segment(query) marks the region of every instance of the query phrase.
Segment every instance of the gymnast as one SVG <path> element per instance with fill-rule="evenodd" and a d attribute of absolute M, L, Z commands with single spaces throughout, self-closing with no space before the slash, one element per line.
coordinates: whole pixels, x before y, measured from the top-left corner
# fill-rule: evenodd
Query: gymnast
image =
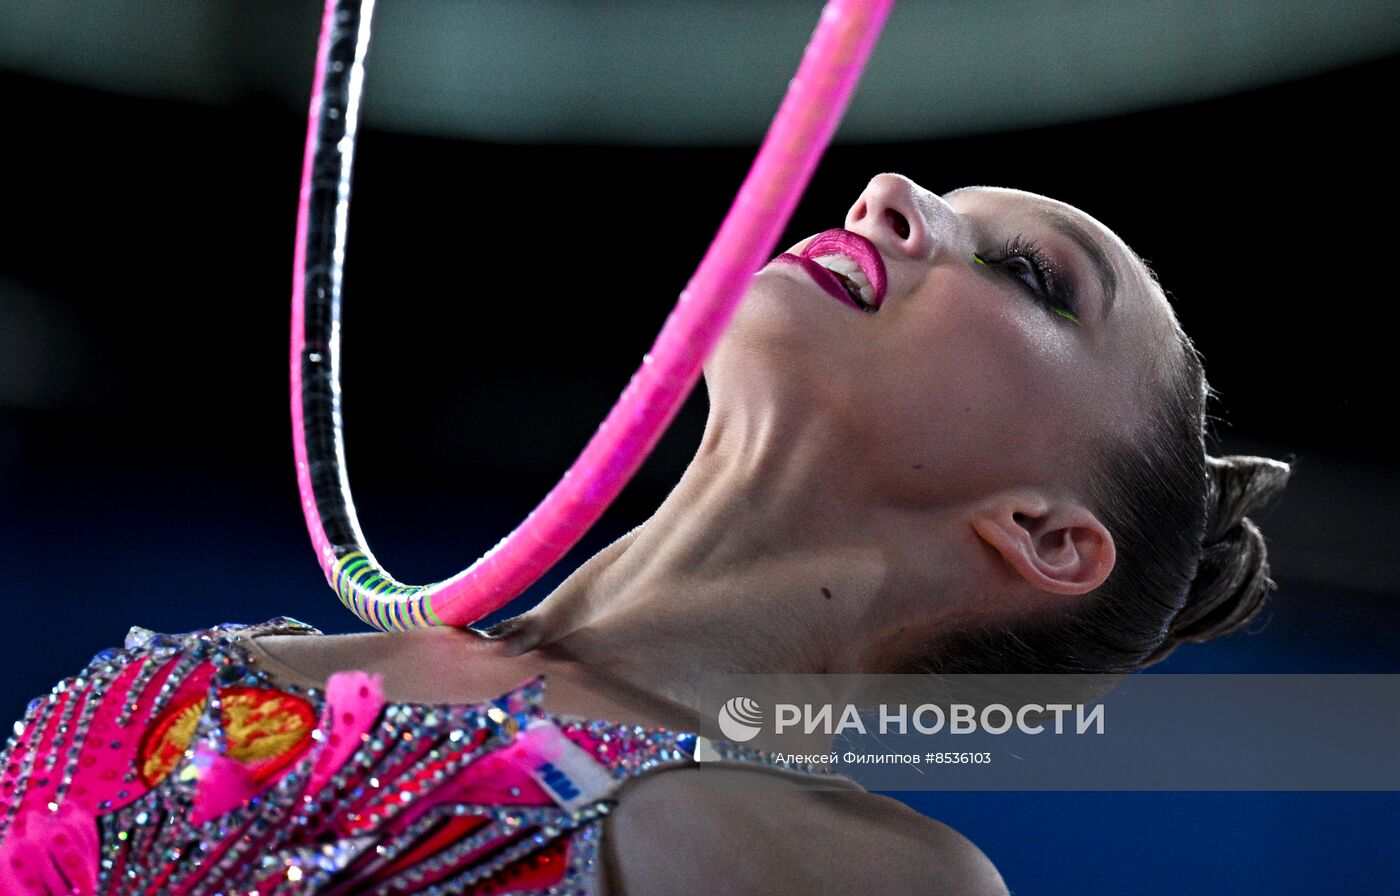
<path fill-rule="evenodd" d="M 125 693 L 143 740 L 125 747 L 142 774 L 101 801 L 155 815 L 132 796 L 176 768 L 174 730 L 211 687 L 188 657 L 249 670 L 247 680 L 219 680 L 227 714 L 238 699 L 275 720 L 284 742 L 241 744 L 245 768 L 223 769 L 231 784 L 193 790 L 194 819 L 227 832 L 265 782 L 312 763 L 308 713 L 288 701 L 356 706 L 368 717 L 390 708 L 483 705 L 538 675 L 548 683 L 525 694 L 535 711 L 605 725 L 689 733 L 705 727 L 695 683 L 704 672 L 1127 672 L 1160 660 L 1182 641 L 1203 641 L 1237 629 L 1257 613 L 1270 587 L 1263 538 L 1246 514 L 1285 483 L 1287 466 L 1261 457 L 1208 457 L 1204 443 L 1205 382 L 1200 361 L 1148 267 L 1106 227 L 1069 205 L 1017 190 L 973 186 L 939 196 L 898 175 L 879 174 L 852 204 L 841 227 L 797 243 L 757 274 L 704 372 L 711 407 L 703 439 L 679 482 L 651 517 L 588 560 L 533 610 L 485 631 L 464 627 L 326 637 L 287 621 L 184 640 L 144 634 L 115 663 L 108 690 Z M 1005 893 L 994 866 L 957 832 L 858 787 L 751 795 L 701 783 L 700 775 L 820 775 L 818 770 L 762 768 L 734 753 L 728 763 L 666 763 L 630 776 L 607 816 L 574 819 L 594 840 L 553 855 L 588 893 Z M 354 836 L 375 835 L 374 812 L 344 796 L 336 797 L 305 824 L 321 831 L 313 845 L 343 849 L 325 888 L 290 892 L 368 892 L 406 869 L 364 864 Z M 50 798 L 19 749 L 5 774 L 7 794 L 27 775 L 29 800 Z M 31 841 L 54 823 L 72 835 L 77 799 L 60 813 L 29 820 Z M 101 706 L 85 724 L 89 743 L 123 729 Z M 463 863 L 452 870 L 482 887 L 420 892 L 489 892 L 493 877 Z M 55 736 L 63 705 L 28 723 Z M 497 862 L 507 881 L 542 870 Z M 286 843 L 277 863 L 311 845 Z M 478 778 L 472 805 L 489 804 Z"/>
<path fill-rule="evenodd" d="M 347 606 L 389 632 L 329 637 L 288 618 L 168 636 L 140 628 L 32 704 L 0 759 L 0 892 L 22 896 L 132 892 L 278 894 L 1007 893 L 996 867 L 962 835 L 826 767 L 796 764 L 717 737 L 699 685 L 707 673 L 1128 673 L 1163 659 L 1175 646 L 1236 631 L 1258 613 L 1271 587 L 1263 537 L 1246 515 L 1286 484 L 1288 465 L 1260 457 L 1207 455 L 1203 364 L 1149 268 L 1116 235 L 1082 211 L 1030 192 L 973 186 L 939 196 L 896 174 L 880 174 L 853 201 L 842 225 L 797 243 L 744 282 L 735 311 L 703 362 L 710 414 L 694 459 L 653 516 L 587 561 L 533 610 L 484 631 L 467 624 L 485 614 L 433 603 L 436 591 L 393 583 L 363 551 L 339 460 L 338 410 L 310 422 L 311 453 L 298 441 L 298 470 L 317 554 Z M 314 372 L 336 366 L 319 345 L 297 344 L 293 356 Z M 355 33 L 352 3 L 334 0 L 327 16 Z M 344 191 L 331 182 L 327 217 L 343 224 Z M 306 401 L 326 412 L 336 382 Z M 337 316 L 313 305 L 308 331 Z M 320 145 L 353 146 L 348 128 Z M 822 21 L 841 26 L 854 1 Z M 306 271 L 339 271 L 306 255 Z M 759 779 L 787 789 L 751 791 Z"/>

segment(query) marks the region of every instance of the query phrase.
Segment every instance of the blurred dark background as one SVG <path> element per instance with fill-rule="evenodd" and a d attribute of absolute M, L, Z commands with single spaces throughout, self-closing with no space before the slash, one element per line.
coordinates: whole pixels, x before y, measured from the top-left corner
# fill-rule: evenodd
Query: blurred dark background
<path fill-rule="evenodd" d="M 322 582 L 300 517 L 291 460 L 286 371 L 293 226 L 318 9 L 314 4 L 0 4 L 4 235 L 0 254 L 0 590 L 12 612 L 0 706 L 8 716 L 138 623 L 170 632 L 289 614 L 332 632 L 362 630 Z M 1394 140 L 1385 136 L 1400 68 L 1400 14 L 1392 4 L 1217 4 L 1025 5 L 926 3 L 900 6 L 837 144 L 827 155 L 783 242 L 838 225 L 870 175 L 896 170 L 939 192 L 974 182 L 1019 187 L 1069 201 L 1109 224 L 1154 265 L 1208 363 L 1218 452 L 1259 452 L 1297 463 L 1288 493 L 1260 515 L 1280 590 L 1248 633 L 1177 651 L 1160 672 L 1400 673 L 1400 547 L 1388 521 L 1400 495 L 1400 466 L 1389 438 L 1394 410 Z M 345 374 L 348 452 L 359 512 L 374 550 L 403 581 L 435 581 L 470 563 L 515 526 L 575 457 L 639 363 L 722 218 L 816 17 L 817 4 L 516 4 L 388 3 L 372 55 L 357 166 L 346 287 Z M 1130 892 L 1395 893 L 1400 886 L 1400 798 L 1395 794 L 896 794 L 968 835 L 994 859 L 1015 893 Z M 567 558 L 507 611 L 532 605 L 584 559 L 648 516 L 686 465 L 705 420 L 702 386 L 619 502 Z M 647 14 L 677 30 L 653 33 Z"/>

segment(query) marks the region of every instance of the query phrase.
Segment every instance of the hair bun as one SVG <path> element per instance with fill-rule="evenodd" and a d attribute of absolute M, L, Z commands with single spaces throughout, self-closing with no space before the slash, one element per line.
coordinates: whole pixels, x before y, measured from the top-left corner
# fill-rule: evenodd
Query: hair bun
<path fill-rule="evenodd" d="M 1246 515 L 1284 489 L 1292 469 L 1289 464 L 1263 457 L 1234 455 L 1223 457 L 1207 457 L 1208 480 L 1207 515 L 1200 562 L 1185 603 L 1170 625 L 1170 635 L 1177 641 L 1203 641 L 1224 635 L 1242 626 L 1261 610 L 1274 583 L 1269 577 L 1266 545 L 1261 531 Z"/>
<path fill-rule="evenodd" d="M 1242 455 L 1231 455 L 1224 457 L 1206 456 L 1208 475 L 1207 522 L 1203 544 L 1207 545 L 1228 536 L 1229 532 L 1243 522 L 1246 514 L 1264 503 L 1283 489 L 1287 482 L 1291 471 L 1290 465 L 1270 458 Z"/>

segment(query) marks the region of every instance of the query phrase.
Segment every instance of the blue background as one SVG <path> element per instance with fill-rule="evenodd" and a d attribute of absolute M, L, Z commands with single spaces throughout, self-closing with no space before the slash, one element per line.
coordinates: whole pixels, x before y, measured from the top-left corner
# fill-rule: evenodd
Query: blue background
<path fill-rule="evenodd" d="M 137 624 L 171 632 L 290 614 L 330 632 L 362 630 L 328 591 L 310 553 L 292 474 L 285 379 L 287 299 L 303 117 L 254 92 L 211 106 L 136 98 L 0 71 L 7 158 L 6 237 L 0 250 L 0 584 L 9 627 L 0 659 L 0 715 L 20 716 L 25 704 Z M 1214 425 L 1220 449 L 1297 459 L 1294 482 L 1278 505 L 1259 515 L 1281 588 L 1270 608 L 1243 633 L 1178 651 L 1158 672 L 1400 672 L 1400 558 L 1391 524 L 1400 490 L 1393 440 L 1394 209 L 1393 140 L 1382 133 L 1400 66 L 1394 57 L 1232 97 L 1096 121 L 947 140 L 836 147 L 828 155 L 789 232 L 791 239 L 835 225 L 872 173 L 899 170 L 940 192 L 968 183 L 1008 184 L 1066 199 L 1108 222 L 1157 267 L 1221 394 Z M 517 524 L 578 452 L 650 343 L 739 183 L 752 150 L 476 144 L 371 131 L 362 135 L 347 287 L 347 427 L 355 496 L 373 549 L 403 581 L 433 581 L 458 571 Z M 968 836 L 991 856 L 1015 894 L 1400 893 L 1400 793 L 1372 793 L 910 793 L 897 796 Z M 622 499 L 558 567 L 510 608 L 524 610 L 587 557 L 647 516 L 683 468 L 704 424 L 704 393 L 696 394 Z M 465 253 L 495 251 L 548 214 L 559 223 L 548 268 L 571 288 L 486 295 L 456 266 Z M 641 268 L 634 288 L 573 292 L 591 245 L 576 236 L 625 227 Z M 552 337 L 520 323 L 553 319 Z M 309 58 L 294 75 L 309 85 Z"/>
<path fill-rule="evenodd" d="M 53 466 L 30 463 L 25 481 L 6 480 L 0 544 L 25 562 L 10 566 L 6 591 L 26 598 L 9 604 L 16 620 L 27 620 L 3 655 L 3 710 L 17 717 L 26 699 L 76 670 L 99 648 L 118 643 L 131 623 L 180 632 L 222 621 L 259 621 L 285 613 L 332 632 L 361 630 L 321 580 L 305 538 L 290 473 L 263 481 L 212 478 L 197 468 L 111 468 L 64 463 L 52 455 Z M 1285 894 L 1395 893 L 1400 873 L 1400 793 L 967 793 L 912 792 L 891 794 L 968 836 L 995 862 L 1014 894 L 1233 892 Z M 1206 645 L 1183 647 L 1157 670 L 1180 672 L 1400 672 L 1395 650 L 1396 602 L 1363 593 L 1329 592 L 1286 583 L 1255 630 Z M 524 502 L 463 482 L 455 488 L 391 492 L 367 483 L 360 504 L 375 508 L 365 522 L 378 551 L 397 566 L 429 575 L 486 549 L 529 509 Z M 565 561 L 568 570 L 626 528 L 633 511 L 623 505 Z M 531 590 L 516 606 L 536 600 L 562 578 L 557 572 Z"/>

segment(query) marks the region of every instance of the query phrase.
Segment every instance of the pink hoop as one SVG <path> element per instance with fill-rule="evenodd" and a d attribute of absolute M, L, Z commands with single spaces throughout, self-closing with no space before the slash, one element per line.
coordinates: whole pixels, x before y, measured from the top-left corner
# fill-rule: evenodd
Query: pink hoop
<path fill-rule="evenodd" d="M 302 373 L 326 362 L 306 339 L 307 244 L 311 204 L 316 172 L 316 152 L 325 110 L 323 93 L 337 2 L 329 0 L 318 55 L 299 208 L 292 322 L 292 409 L 295 457 L 303 511 L 320 564 L 344 603 L 367 623 L 386 630 L 439 625 L 467 625 L 500 608 L 540 578 L 586 533 L 641 465 L 698 380 L 704 361 L 719 339 L 753 276 L 772 256 L 779 238 L 839 123 L 894 0 L 830 0 L 753 164 L 716 236 L 642 363 L 577 460 L 522 523 L 470 567 L 450 578 L 430 586 L 406 586 L 389 578 L 364 546 L 340 463 L 340 483 L 317 482 L 307 447 Z M 320 505 L 330 503 L 337 486 L 345 503 L 344 538 L 328 537 Z M 349 149 L 344 149 L 337 223 L 342 230 L 348 202 Z M 356 100 L 352 92 L 343 124 L 352 148 Z M 338 340 L 331 338 L 330 376 L 338 375 Z M 362 51 L 368 36 L 367 18 L 358 26 L 357 50 Z M 334 412 L 337 450 L 340 446 L 338 404 Z M 331 284 L 338 300 L 338 264 Z"/>

